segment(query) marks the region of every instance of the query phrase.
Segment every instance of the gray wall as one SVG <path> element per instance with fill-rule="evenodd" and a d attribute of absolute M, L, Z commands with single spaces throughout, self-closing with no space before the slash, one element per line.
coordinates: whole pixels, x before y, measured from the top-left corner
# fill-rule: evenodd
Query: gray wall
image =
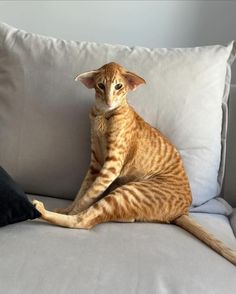
<path fill-rule="evenodd" d="M 84 40 L 117 44 L 124 44 L 132 46 L 136 45 L 150 47 L 183 47 L 215 44 L 217 43 L 226 44 L 233 39 L 236 39 L 236 1 L 0 1 L 0 21 L 6 22 L 14 26 L 33 32 L 68 39 Z M 236 83 L 236 63 L 233 67 L 233 82 Z"/>

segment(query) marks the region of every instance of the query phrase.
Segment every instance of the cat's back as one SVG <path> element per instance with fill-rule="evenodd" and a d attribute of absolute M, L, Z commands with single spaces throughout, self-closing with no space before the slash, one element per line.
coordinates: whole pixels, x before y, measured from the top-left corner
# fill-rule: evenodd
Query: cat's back
<path fill-rule="evenodd" d="M 168 170 L 170 166 L 175 166 L 179 169 L 183 169 L 182 161 L 180 155 L 175 146 L 171 143 L 169 139 L 165 136 L 157 129 L 153 127 L 148 123 L 130 106 L 130 111 L 132 112 L 133 122 L 134 120 L 133 126 L 128 132 L 132 134 L 132 140 L 131 145 L 133 150 L 135 150 L 135 155 L 133 159 L 135 166 L 139 165 L 139 168 L 143 168 L 149 173 L 165 174 Z"/>
<path fill-rule="evenodd" d="M 163 154 L 162 150 L 163 151 L 168 151 L 165 149 L 169 149 L 174 152 L 176 151 L 178 153 L 175 147 L 167 137 L 158 129 L 152 126 L 147 122 L 131 107 L 130 108 L 130 109 L 133 115 L 132 115 L 135 122 L 134 127 L 135 128 L 131 130 L 134 135 L 134 140 L 137 144 L 141 146 L 145 146 L 145 148 L 150 147 L 150 149 L 156 149 L 156 147 L 159 154 Z"/>

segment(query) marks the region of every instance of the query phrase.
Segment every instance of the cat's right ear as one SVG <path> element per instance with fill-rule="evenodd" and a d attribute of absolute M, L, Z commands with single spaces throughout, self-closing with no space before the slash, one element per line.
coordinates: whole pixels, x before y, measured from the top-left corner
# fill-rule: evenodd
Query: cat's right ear
<path fill-rule="evenodd" d="M 127 71 L 123 74 L 123 75 L 127 83 L 130 90 L 133 91 L 134 91 L 139 85 L 144 84 L 147 82 L 144 79 L 134 73 Z"/>
<path fill-rule="evenodd" d="M 79 75 L 75 78 L 75 81 L 81 81 L 86 87 L 90 89 L 95 87 L 95 76 L 98 72 L 97 70 L 93 70 L 93 71 L 86 72 Z"/>

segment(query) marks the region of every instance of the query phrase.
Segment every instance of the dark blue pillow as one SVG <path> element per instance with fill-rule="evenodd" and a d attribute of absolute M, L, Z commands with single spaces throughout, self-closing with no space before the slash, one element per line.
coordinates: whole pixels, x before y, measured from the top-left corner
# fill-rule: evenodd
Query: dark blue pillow
<path fill-rule="evenodd" d="M 22 221 L 29 219 L 39 218 L 41 215 L 36 209 L 33 204 L 29 201 L 25 193 L 19 186 L 1 166 L 0 169 L 0 226 L 4 226 L 10 224 Z"/>

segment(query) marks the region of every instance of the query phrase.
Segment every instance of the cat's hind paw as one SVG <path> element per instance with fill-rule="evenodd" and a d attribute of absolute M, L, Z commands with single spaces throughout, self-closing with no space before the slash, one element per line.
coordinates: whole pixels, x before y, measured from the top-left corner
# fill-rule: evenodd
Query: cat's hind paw
<path fill-rule="evenodd" d="M 46 210 L 43 203 L 37 200 L 33 200 L 32 203 L 35 207 L 41 214 L 42 215 L 44 215 L 46 212 Z"/>

